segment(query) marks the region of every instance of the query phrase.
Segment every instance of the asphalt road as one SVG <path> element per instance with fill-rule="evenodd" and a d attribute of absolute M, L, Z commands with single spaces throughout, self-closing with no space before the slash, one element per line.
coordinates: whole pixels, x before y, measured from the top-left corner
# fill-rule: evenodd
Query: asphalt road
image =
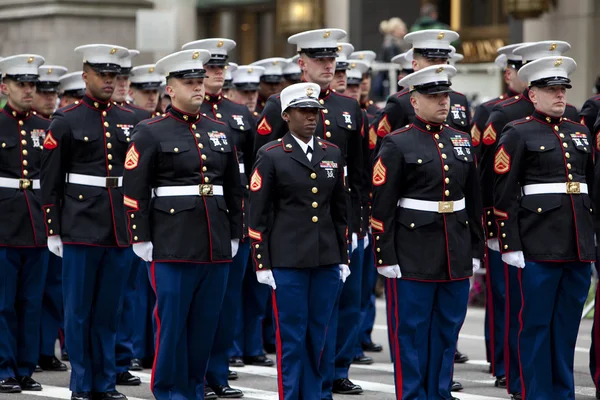
<path fill-rule="evenodd" d="M 455 378 L 464 385 L 464 392 L 454 394 L 461 400 L 496 400 L 509 398 L 505 390 L 493 387 L 494 380 L 487 372 L 488 366 L 485 360 L 485 352 L 483 336 L 483 323 L 484 313 L 482 308 L 471 308 L 469 312 L 461 333 L 459 349 L 470 357 L 470 362 L 455 366 Z M 353 366 L 350 371 L 350 378 L 356 383 L 361 385 L 365 391 L 362 395 L 349 396 L 335 395 L 335 399 L 378 400 L 395 400 L 392 370 L 392 366 L 389 360 L 385 321 L 385 303 L 379 299 L 377 306 L 377 320 L 373 339 L 384 346 L 384 352 L 371 354 L 375 360 L 375 364 L 368 366 Z M 239 380 L 231 382 L 232 387 L 244 390 L 246 399 L 267 400 L 277 400 L 276 368 L 247 366 L 235 369 L 239 374 Z M 595 392 L 588 368 L 588 351 L 590 344 L 591 320 L 584 320 L 581 325 L 575 356 L 575 379 L 577 387 L 577 399 L 594 399 Z M 44 390 L 40 392 L 28 392 L 12 395 L 1 395 L 0 399 L 37 400 L 41 397 L 49 399 L 70 399 L 70 393 L 68 389 L 69 379 L 69 372 L 44 372 L 34 374 L 34 378 L 44 385 Z M 151 370 L 145 370 L 137 374 L 144 381 L 140 387 L 117 387 L 132 400 L 153 398 L 149 386 Z"/>

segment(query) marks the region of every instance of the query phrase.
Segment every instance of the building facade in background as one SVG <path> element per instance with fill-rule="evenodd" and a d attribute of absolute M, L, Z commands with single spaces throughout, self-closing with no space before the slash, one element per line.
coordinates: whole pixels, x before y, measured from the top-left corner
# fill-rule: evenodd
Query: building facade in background
<path fill-rule="evenodd" d="M 600 52 L 595 50 L 596 37 L 600 37 L 600 2 L 596 0 L 430 0 L 408 1 L 380 0 L 88 0 L 39 0 L 32 2 L 0 0 L 0 57 L 20 53 L 35 53 L 43 55 L 48 63 L 65 65 L 71 70 L 79 69 L 82 63 L 72 51 L 76 46 L 91 43 L 113 43 L 143 51 L 134 64 L 148 63 L 179 49 L 182 44 L 199 38 L 220 36 L 231 38 L 239 44 L 230 58 L 242 65 L 273 56 L 291 56 L 295 49 L 287 43 L 287 37 L 300 31 L 325 27 L 345 29 L 356 49 L 370 49 L 381 52 L 383 38 L 379 30 L 380 21 L 393 17 L 401 17 L 409 28 L 419 16 L 419 7 L 425 2 L 435 2 L 439 9 L 439 18 L 461 34 L 461 51 L 465 56 L 464 64 L 492 64 L 498 47 L 515 42 L 542 40 L 566 40 L 573 46 L 569 54 L 578 62 L 578 68 L 573 77 L 574 86 L 569 99 L 578 106 L 592 94 L 592 88 L 600 69 Z M 476 71 L 473 67 L 464 71 Z"/>

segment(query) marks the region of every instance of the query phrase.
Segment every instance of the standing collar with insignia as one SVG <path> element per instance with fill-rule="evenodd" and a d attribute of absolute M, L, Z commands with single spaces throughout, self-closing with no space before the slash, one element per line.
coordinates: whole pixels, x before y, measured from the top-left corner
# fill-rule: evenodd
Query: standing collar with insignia
<path fill-rule="evenodd" d="M 563 117 L 553 117 L 546 114 L 536 109 L 531 116 L 535 119 L 543 123 L 553 125 L 558 125 L 563 121 Z"/>
<path fill-rule="evenodd" d="M 33 110 L 32 108 L 32 113 L 35 115 L 37 115 L 50 120 L 52 115 L 48 115 L 36 110 Z"/>
<path fill-rule="evenodd" d="M 212 94 L 206 93 L 203 100 L 209 103 L 219 103 L 223 98 L 222 92 L 217 93 L 219 94 Z"/>
<path fill-rule="evenodd" d="M 324 99 L 328 96 L 329 96 L 332 91 L 328 85 L 327 89 L 321 89 L 319 96 L 319 99 Z M 304 83 L 308 82 L 303 76 L 301 82 Z"/>
<path fill-rule="evenodd" d="M 200 119 L 200 110 L 198 110 L 198 113 L 194 114 L 187 113 L 183 111 L 178 109 L 171 105 L 169 108 L 168 112 L 171 116 L 184 122 L 193 123 L 194 123 Z"/>
<path fill-rule="evenodd" d="M 23 119 L 27 118 L 31 115 L 31 111 L 27 110 L 29 111 L 21 112 L 17 111 L 10 106 L 8 101 L 4 107 L 4 109 L 5 113 L 16 119 L 22 120 Z"/>
<path fill-rule="evenodd" d="M 86 93 L 82 100 L 87 106 L 98 111 L 103 111 L 108 109 L 112 106 L 112 102 L 110 101 L 103 102 L 103 101 L 96 99 L 92 97 Z"/>
<path fill-rule="evenodd" d="M 429 133 L 434 133 L 442 131 L 445 125 L 441 124 L 433 123 L 426 121 L 418 116 L 415 116 L 415 118 L 412 125 L 422 131 Z"/>

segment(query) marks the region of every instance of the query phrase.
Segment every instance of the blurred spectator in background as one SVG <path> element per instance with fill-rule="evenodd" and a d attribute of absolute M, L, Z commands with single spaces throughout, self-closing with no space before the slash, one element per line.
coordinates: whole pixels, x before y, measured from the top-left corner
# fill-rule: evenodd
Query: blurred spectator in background
<path fill-rule="evenodd" d="M 408 51 L 412 47 L 403 40 L 407 32 L 407 27 L 403 20 L 397 17 L 394 17 L 390 19 L 381 21 L 379 29 L 384 38 L 383 39 L 382 49 L 378 54 L 378 61 L 386 63 L 391 62 L 392 58 L 401 53 Z M 373 83 L 374 98 L 378 100 L 382 100 L 386 98 L 389 93 L 389 89 L 390 85 L 389 78 L 387 71 L 381 71 L 376 77 Z"/>
<path fill-rule="evenodd" d="M 421 6 L 420 12 L 420 16 L 410 28 L 410 32 L 432 29 L 438 29 L 449 30 L 451 29 L 449 25 L 438 20 L 439 15 L 437 6 L 435 4 L 427 3 Z M 460 42 L 461 41 L 457 40 L 451 43 L 460 53 Z"/>

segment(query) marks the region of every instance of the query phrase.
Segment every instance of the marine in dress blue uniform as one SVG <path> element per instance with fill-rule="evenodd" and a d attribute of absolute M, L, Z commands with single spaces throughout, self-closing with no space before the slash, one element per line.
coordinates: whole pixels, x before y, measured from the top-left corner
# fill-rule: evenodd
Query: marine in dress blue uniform
<path fill-rule="evenodd" d="M 426 67 L 402 79 L 399 84 L 410 89 L 411 102 L 417 116 L 412 124 L 387 136 L 383 140 L 373 168 L 373 198 L 372 221 L 376 265 L 380 274 L 387 277 L 388 294 L 392 303 L 388 309 L 388 330 L 392 332 L 397 399 L 431 398 L 453 398 L 450 393 L 452 382 L 454 356 L 459 332 L 466 315 L 469 289 L 469 278 L 479 266 L 483 253 L 482 215 L 479 180 L 468 134 L 454 129 L 443 123 L 450 108 L 450 79 L 457 71 L 452 65 Z"/>
<path fill-rule="evenodd" d="M 72 369 L 70 387 L 73 399 L 88 399 L 92 396 L 112 400 L 126 398 L 115 390 L 116 378 L 115 343 L 126 280 L 130 268 L 132 255 L 128 240 L 122 189 L 123 164 L 131 130 L 138 120 L 133 113 L 110 102 L 121 60 L 129 51 L 119 46 L 101 44 L 80 46 L 74 50 L 84 59 L 84 79 L 86 83 L 86 94 L 82 101 L 56 111 L 46 134 L 42 156 L 41 181 L 44 214 L 49 248 L 52 253 L 63 257 L 63 290 L 66 342 Z"/>
<path fill-rule="evenodd" d="M 238 251 L 230 265 L 226 291 L 221 308 L 217 329 L 210 357 L 206 378 L 207 384 L 218 396 L 231 398 L 242 397 L 243 393 L 238 389 L 231 388 L 228 383 L 228 377 L 237 378 L 237 374 L 233 372 L 229 373 L 229 358 L 232 351 L 236 327 L 237 314 L 241 312 L 240 307 L 242 303 L 242 284 L 248 261 L 250 246 L 247 234 L 247 223 L 246 219 L 248 187 L 249 182 L 248 176 L 252 166 L 251 159 L 252 155 L 255 126 L 253 118 L 249 110 L 244 106 L 223 97 L 222 91 L 225 69 L 229 52 L 237 45 L 233 40 L 221 38 L 210 38 L 184 44 L 183 49 L 203 49 L 211 52 L 211 58 L 205 65 L 207 76 L 204 80 L 204 85 L 206 93 L 200 110 L 203 114 L 227 125 L 231 135 L 232 144 L 235 148 L 239 165 L 241 188 L 244 194 L 244 205 L 242 213 L 242 222 L 244 233 L 239 245 Z"/>
<path fill-rule="evenodd" d="M 522 57 L 512 53 L 515 49 L 527 43 L 518 43 L 499 48 L 495 63 L 504 70 L 504 79 L 507 85 L 507 93 L 482 104 L 476 109 L 471 130 L 471 136 L 476 155 L 480 161 L 480 169 L 482 184 L 482 196 L 486 217 L 493 215 L 493 174 L 493 166 L 490 162 L 495 147 L 488 134 L 482 144 L 481 137 L 486 128 L 489 116 L 494 106 L 509 98 L 517 96 L 527 90 L 527 84 L 519 79 L 517 73 L 523 64 Z M 486 337 L 486 347 L 492 375 L 496 377 L 495 387 L 506 387 L 505 355 L 506 293 L 505 267 L 500 255 L 497 242 L 492 235 L 488 241 L 486 272 L 486 311 L 484 332 Z M 494 227 L 489 219 L 485 227 L 487 232 L 493 233 Z"/>
<path fill-rule="evenodd" d="M 282 90 L 286 87 L 296 83 L 300 83 L 302 79 L 302 73 L 300 68 L 298 64 L 299 55 L 298 54 L 293 57 L 287 59 L 285 64 L 282 69 L 282 75 L 283 79 L 282 86 Z"/>
<path fill-rule="evenodd" d="M 348 276 L 348 269 L 346 209 L 348 192 L 345 187 L 344 159 L 339 147 L 314 136 L 318 118 L 318 110 L 323 108 L 319 101 L 320 86 L 313 83 L 300 83 L 288 87 L 281 92 L 282 117 L 288 122 L 290 131 L 279 140 L 268 143 L 260 149 L 250 183 L 250 211 L 249 234 L 252 241 L 252 258 L 258 281 L 272 287 L 273 305 L 277 329 L 278 387 L 280 399 L 320 399 L 322 382 L 321 369 L 321 356 L 325 343 L 325 336 L 338 292 L 339 282 Z"/>
<path fill-rule="evenodd" d="M 371 336 L 375 321 L 376 313 L 376 305 L 375 288 L 377 280 L 377 274 L 374 265 L 372 242 L 372 236 L 370 232 L 370 215 L 372 195 L 369 190 L 369 206 L 364 208 L 366 221 L 369 225 L 368 234 L 364 241 L 368 243 L 364 250 L 365 254 L 363 261 L 363 278 L 361 294 L 361 323 L 354 357 L 364 356 L 364 351 L 373 352 L 381 352 L 383 349 L 381 345 L 373 342 Z M 368 146 L 364 150 L 366 155 L 365 160 L 370 164 L 377 139 L 374 123 L 381 109 L 370 98 L 372 71 L 371 66 L 376 58 L 376 53 L 369 50 L 364 51 L 354 51 L 349 57 L 351 68 L 348 73 L 348 87 L 351 88 L 351 80 L 356 79 L 353 74 L 358 70 L 362 73 L 362 79 L 358 81 L 360 93 L 359 100 L 362 110 L 366 112 L 368 120 L 366 127 Z M 365 168 L 364 171 L 367 175 L 367 182 L 371 181 L 371 168 Z M 352 68 L 355 60 L 356 67 Z"/>
<path fill-rule="evenodd" d="M 59 108 L 61 108 L 74 103 L 83 99 L 85 95 L 86 87 L 85 83 L 82 77 L 83 71 L 75 71 L 64 75 L 59 78 Z"/>
<path fill-rule="evenodd" d="M 494 158 L 494 211 L 502 260 L 516 269 L 521 296 L 521 307 L 519 315 L 518 353 L 521 373 L 521 393 L 513 399 L 576 399 L 573 373 L 574 345 L 577 338 L 581 314 L 588 292 L 591 274 L 591 264 L 595 259 L 593 204 L 589 194 L 593 193 L 594 179 L 593 150 L 588 129 L 579 123 L 563 118 L 566 106 L 566 89 L 571 87 L 569 76 L 576 68 L 575 60 L 562 56 L 552 56 L 529 62 L 519 70 L 519 79 L 530 84 L 529 96 L 535 109 L 531 115 L 507 124 L 500 136 Z"/>
<path fill-rule="evenodd" d="M 67 366 L 59 361 L 55 355 L 55 349 L 56 341 L 63 326 L 64 315 L 62 287 L 62 259 L 50 252 L 48 263 L 41 318 L 40 349 L 40 356 L 37 364 L 42 370 L 51 371 L 67 371 Z M 38 68 L 40 77 L 36 85 L 36 90 L 32 107 L 33 112 L 49 120 L 56 108 L 60 78 L 68 72 L 66 67 L 51 65 L 43 65 Z"/>
<path fill-rule="evenodd" d="M 142 370 L 144 365 L 152 365 L 154 354 L 154 336 L 152 324 L 152 314 L 155 303 L 155 297 L 148 276 L 147 264 L 144 260 L 134 257 L 134 264 L 132 268 L 132 274 L 128 282 L 129 288 L 124 305 L 124 311 L 129 308 L 129 312 L 124 312 L 121 320 L 131 318 L 132 322 L 129 330 L 120 330 L 118 335 L 131 334 L 132 358 L 128 370 L 137 371 Z M 130 95 L 133 101 L 124 103 L 124 107 L 135 112 L 142 121 L 162 114 L 155 112 L 160 95 L 159 90 L 165 78 L 157 72 L 154 63 L 132 67 L 129 78 L 130 84 Z M 134 382 L 126 371 L 126 363 L 124 359 L 122 365 L 123 373 L 122 382 Z M 129 301 L 132 306 L 126 306 Z"/>
<path fill-rule="evenodd" d="M 8 101 L 0 114 L 0 203 L 5 211 L 0 218 L 0 264 L 2 271 L 0 306 L 0 393 L 17 393 L 24 390 L 41 391 L 41 385 L 31 378 L 38 360 L 40 347 L 40 325 L 44 288 L 48 259 L 44 221 L 41 208 L 39 171 L 40 165 L 41 146 L 49 120 L 32 113 L 31 107 L 38 77 L 38 67 L 44 63 L 44 57 L 32 54 L 22 54 L 3 59 L 0 63 L 3 75 L 2 90 L 8 94 Z"/>
<path fill-rule="evenodd" d="M 230 98 L 231 90 L 233 87 L 233 73 L 238 69 L 238 64 L 232 62 L 228 62 L 228 63 L 225 67 L 225 73 L 222 94 L 225 98 Z"/>
<path fill-rule="evenodd" d="M 484 228 L 486 232 L 487 246 L 492 264 L 491 271 L 493 276 L 495 265 L 502 263 L 503 267 L 505 288 L 504 356 L 504 369 L 507 392 L 516 396 L 520 395 L 521 387 L 521 374 L 519 369 L 518 352 L 519 314 L 521 306 L 520 300 L 521 296 L 517 273 L 517 269 L 499 260 L 499 254 L 498 233 L 493 210 L 494 176 L 494 156 L 500 133 L 509 122 L 529 116 L 535 110 L 529 96 L 529 90 L 526 86 L 524 91 L 520 94 L 499 102 L 493 106 L 484 129 L 481 134 L 479 167 L 484 211 Z M 569 43 L 558 41 L 544 41 L 532 43 L 523 43 L 519 46 L 509 48 L 512 52 L 510 59 L 516 70 L 523 64 L 545 56 L 560 55 L 567 51 L 570 47 Z M 493 368 L 501 369 L 498 365 L 499 356 L 497 351 Z M 523 85 L 519 77 L 512 76 L 517 86 Z M 497 290 L 501 290 L 498 286 L 494 286 Z M 495 374 L 499 378 L 499 371 Z M 498 380 L 499 387 L 502 382 Z"/>
<path fill-rule="evenodd" d="M 251 263 L 247 263 L 242 285 L 242 294 L 236 307 L 235 337 L 233 347 L 230 354 L 230 366 L 241 367 L 245 365 L 245 361 L 270 366 L 274 365 L 271 359 L 266 358 L 263 349 L 262 322 L 267 310 L 267 305 L 270 293 L 268 287 L 258 283 L 254 272 L 255 268 Z M 260 77 L 265 71 L 265 67 L 245 65 L 239 66 L 233 75 L 232 99 L 237 102 L 246 106 L 249 111 L 254 110 L 260 82 Z M 244 154 L 246 160 L 253 158 L 253 152 Z M 272 316 L 272 306 L 269 312 Z"/>
<path fill-rule="evenodd" d="M 287 59 L 280 57 L 272 57 L 251 63 L 252 66 L 260 66 L 265 68 L 265 72 L 261 77 L 261 83 L 259 87 L 259 92 L 255 111 L 260 114 L 263 110 L 269 97 L 280 92 L 282 88 L 283 76 L 283 68 L 287 63 Z"/>
<path fill-rule="evenodd" d="M 447 30 L 424 30 L 407 34 L 405 40 L 413 45 L 412 52 L 405 54 L 405 59 L 410 60 L 414 70 L 417 71 L 425 66 L 448 63 L 452 49 L 450 43 L 460 38 L 457 32 Z M 415 115 L 410 103 L 409 88 L 405 87 L 397 93 L 389 97 L 379 119 L 376 131 L 380 142 L 381 138 L 393 131 L 399 129 L 412 122 Z M 451 91 L 451 107 L 446 122 L 455 129 L 468 133 L 471 125 L 471 117 L 467 99 L 462 93 Z"/>
<path fill-rule="evenodd" d="M 229 126 L 202 115 L 200 109 L 204 96 L 203 79 L 207 73 L 203 66 L 212 57 L 208 50 L 184 50 L 165 57 L 156 63 L 156 69 L 167 77 L 166 89 L 173 103 L 166 116 L 144 121 L 136 126 L 125 162 L 125 204 L 128 210 L 127 219 L 134 252 L 141 258 L 150 263 L 149 274 L 156 297 L 154 313 L 156 332 L 156 347 L 151 386 L 154 396 L 158 399 L 205 399 L 205 377 L 224 295 L 226 290 L 229 266 L 238 249 L 239 241 L 242 237 L 242 191 L 236 151 Z"/>
<path fill-rule="evenodd" d="M 135 306 L 137 294 L 137 284 L 138 268 L 140 263 L 137 257 L 130 256 L 131 264 L 126 274 L 126 284 L 122 302 L 119 309 L 120 319 L 116 340 L 116 355 L 117 385 L 133 386 L 137 386 L 141 384 L 141 379 L 133 375 L 129 372 L 134 355 L 133 342 L 136 329 L 135 324 L 135 319 L 136 313 Z M 118 105 L 133 112 L 136 117 L 138 122 L 151 117 L 150 113 L 145 110 L 132 106 L 127 100 L 130 84 L 130 77 L 132 69 L 132 59 L 140 54 L 139 50 L 129 49 L 127 54 L 119 60 L 120 69 L 116 79 L 116 86 L 111 98 L 114 104 Z M 129 137 L 134 127 L 129 127 L 127 134 Z"/>

